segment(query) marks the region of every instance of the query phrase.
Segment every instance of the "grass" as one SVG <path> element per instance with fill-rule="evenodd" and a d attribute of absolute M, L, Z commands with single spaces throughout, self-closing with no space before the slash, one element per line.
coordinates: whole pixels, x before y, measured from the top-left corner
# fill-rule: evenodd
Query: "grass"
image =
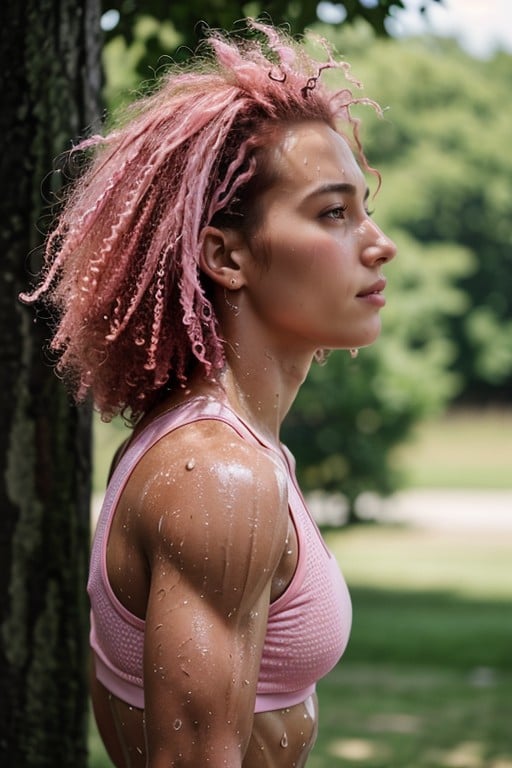
<path fill-rule="evenodd" d="M 102 493 L 105 487 L 112 459 L 116 450 L 123 441 L 130 435 L 130 431 L 123 423 L 120 417 L 109 423 L 102 422 L 97 414 L 95 414 L 93 424 L 93 454 L 94 458 L 93 467 L 93 491 L 96 493 Z"/>
<path fill-rule="evenodd" d="M 351 643 L 341 663 L 319 685 L 320 733 L 307 768 L 512 768 L 512 740 L 510 725 L 512 718 L 512 538 L 506 533 L 429 531 L 370 524 L 328 533 L 329 545 L 340 562 L 352 592 L 354 619 Z M 487 487 L 512 488 L 512 413 L 489 412 L 482 414 L 452 413 L 436 424 L 421 425 L 417 441 L 404 450 L 401 461 L 405 461 L 415 485 L 427 487 Z M 110 768 L 95 730 L 91 727 L 89 768 Z M 112 448 L 120 442 L 123 434 L 108 426 Z"/>
<path fill-rule="evenodd" d="M 396 528 L 365 526 L 331 534 L 328 541 L 341 563 L 351 589 L 354 606 L 354 623 L 350 646 L 342 662 L 319 686 L 321 721 L 319 738 L 308 767 L 360 766 L 378 768 L 512 768 L 512 741 L 509 728 L 512 714 L 512 581 L 510 577 L 512 542 L 499 534 L 479 536 L 473 533 L 445 534 Z"/>
<path fill-rule="evenodd" d="M 505 768 L 512 767 L 512 752 L 510 742 L 510 695 L 512 683 L 510 675 L 484 682 L 484 676 L 441 668 L 346 663 L 335 670 L 319 688 L 321 711 L 321 728 L 318 741 L 307 768 L 330 768 L 346 766 L 363 766 L 367 768 Z"/>
<path fill-rule="evenodd" d="M 512 489 L 512 409 L 497 409 L 468 410 L 454 410 L 437 419 L 419 424 L 411 441 L 399 447 L 394 453 L 394 463 L 406 471 L 409 485 L 418 488 Z"/>

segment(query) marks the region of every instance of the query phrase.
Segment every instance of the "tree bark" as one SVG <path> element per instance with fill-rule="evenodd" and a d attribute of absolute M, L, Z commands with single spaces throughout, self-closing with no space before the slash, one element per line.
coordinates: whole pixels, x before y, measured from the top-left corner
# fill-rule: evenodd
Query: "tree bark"
<path fill-rule="evenodd" d="M 39 250 L 54 199 L 61 184 L 60 175 L 52 172 L 54 160 L 98 117 L 100 82 L 100 0 L 3 0 L 0 9 L 0 75 L 2 82 L 1 137 L 0 270 L 0 506 L 2 517 L 0 528 L 0 762 L 3 768 L 37 766 L 86 766 L 87 699 L 85 678 L 88 616 L 85 588 L 89 543 L 90 457 L 90 408 L 74 408 L 42 347 L 49 336 L 47 317 L 19 304 L 18 293 L 29 286 L 31 273 L 39 271 Z"/>

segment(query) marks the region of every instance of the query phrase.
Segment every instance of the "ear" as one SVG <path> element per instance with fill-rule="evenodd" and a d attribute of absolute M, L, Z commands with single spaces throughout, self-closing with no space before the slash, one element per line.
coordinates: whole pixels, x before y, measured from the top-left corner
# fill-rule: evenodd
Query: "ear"
<path fill-rule="evenodd" d="M 229 290 L 235 290 L 245 285 L 245 277 L 243 267 L 247 247 L 244 239 L 240 232 L 232 229 L 221 229 L 211 226 L 206 226 L 201 233 L 201 243 L 199 259 L 200 268 L 213 282 Z"/>

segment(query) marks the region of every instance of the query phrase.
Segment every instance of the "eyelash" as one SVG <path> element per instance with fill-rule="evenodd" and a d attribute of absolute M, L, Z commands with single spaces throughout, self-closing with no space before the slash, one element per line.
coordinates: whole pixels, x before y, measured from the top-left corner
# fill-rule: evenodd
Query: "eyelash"
<path fill-rule="evenodd" d="M 337 206 L 331 209 L 323 215 L 330 218 L 334 218 L 337 220 L 343 220 L 343 216 L 335 217 L 331 215 L 340 211 L 343 215 L 346 211 L 349 205 L 343 205 L 341 206 Z M 374 210 L 365 209 L 366 215 L 370 217 L 374 214 Z"/>
<path fill-rule="evenodd" d="M 341 220 L 345 217 L 341 216 L 333 216 L 334 213 L 340 212 L 343 214 L 345 213 L 348 207 L 348 205 L 341 205 L 333 208 L 327 211 L 324 215 L 329 218 L 333 218 L 337 220 Z"/>

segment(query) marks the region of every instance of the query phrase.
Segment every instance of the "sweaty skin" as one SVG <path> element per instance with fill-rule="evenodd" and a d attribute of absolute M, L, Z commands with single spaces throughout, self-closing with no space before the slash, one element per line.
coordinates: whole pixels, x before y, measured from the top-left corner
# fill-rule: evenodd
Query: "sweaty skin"
<path fill-rule="evenodd" d="M 205 421 L 183 427 L 150 449 L 137 466 L 123 492 L 115 514 L 107 549 L 108 579 L 117 598 L 129 611 L 146 621 L 144 661 L 145 713 L 115 698 L 91 675 L 92 700 L 101 735 L 117 768 L 157 768 L 210 766 L 214 768 L 299 768 L 305 765 L 317 733 L 317 702 L 314 696 L 289 709 L 254 714 L 255 693 L 269 604 L 285 591 L 297 564 L 297 538 L 290 522 L 284 470 L 266 448 L 247 444 L 225 424 Z M 217 384 L 193 377 L 188 390 L 174 395 L 160 406 L 160 412 L 188 397 L 222 392 L 230 407 L 278 448 L 280 427 L 319 348 L 354 348 L 372 343 L 380 333 L 379 311 L 384 304 L 382 266 L 394 256 L 395 248 L 366 213 L 366 182 L 345 140 L 325 124 L 313 122 L 289 127 L 271 152 L 278 179 L 259 201 L 264 214 L 259 232 L 248 241 L 236 232 L 206 226 L 199 265 L 212 283 L 214 308 L 225 343 L 226 365 Z"/>
<path fill-rule="evenodd" d="M 288 709 L 251 715 L 268 604 L 285 590 L 294 573 L 298 552 L 295 532 L 288 519 L 285 479 L 279 466 L 265 450 L 244 443 L 228 426 L 208 421 L 182 428 L 150 450 L 137 466 L 118 505 L 108 544 L 108 576 L 116 596 L 130 611 L 146 619 L 147 633 L 163 639 L 156 646 L 148 643 L 145 661 L 145 692 L 151 703 L 146 727 L 152 748 L 149 765 L 160 766 L 158 742 L 183 742 L 182 753 L 186 762 L 170 763 L 187 766 L 187 748 L 201 742 L 202 754 L 211 754 L 209 765 L 238 765 L 244 751 L 243 767 L 303 766 L 318 730 L 316 697 Z M 143 713 L 112 696 L 91 674 L 92 695 L 95 712 L 105 744 L 116 766 L 145 766 L 147 753 Z M 187 705 L 196 698 L 194 688 L 201 689 L 201 702 L 210 699 L 206 712 Z M 222 687 L 225 691 L 221 708 L 215 699 Z M 215 711 L 224 713 L 226 723 L 218 722 Z M 223 659 L 215 659 L 215 649 L 223 649 Z M 170 764 L 162 755 L 161 765 Z M 224 553 L 230 552 L 227 566 Z"/>

